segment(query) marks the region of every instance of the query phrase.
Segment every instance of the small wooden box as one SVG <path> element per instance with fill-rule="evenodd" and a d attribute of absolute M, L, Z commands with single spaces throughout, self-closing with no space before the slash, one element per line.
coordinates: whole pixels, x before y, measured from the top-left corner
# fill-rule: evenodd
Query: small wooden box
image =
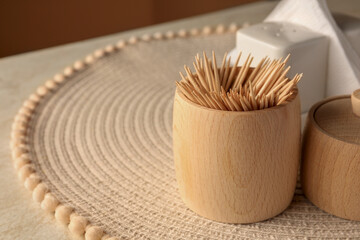
<path fill-rule="evenodd" d="M 355 114 L 360 114 L 360 101 L 355 91 L 352 97 L 348 96 L 339 96 L 330 98 L 322 101 L 314 105 L 309 112 L 304 134 L 302 154 L 302 162 L 301 177 L 303 190 L 308 199 L 320 208 L 327 212 L 346 219 L 356 220 L 360 220 L 360 118 Z"/>

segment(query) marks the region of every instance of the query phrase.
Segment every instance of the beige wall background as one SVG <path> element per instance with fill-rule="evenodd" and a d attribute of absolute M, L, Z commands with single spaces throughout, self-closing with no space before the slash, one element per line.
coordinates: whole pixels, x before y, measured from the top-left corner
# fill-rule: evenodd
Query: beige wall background
<path fill-rule="evenodd" d="M 2 0 L 0 3 L 0 57 L 3 57 L 20 53 L 77 41 L 118 32 L 196 15 L 210 12 L 250 2 L 253 2 L 257 0 L 184 0 L 180 1 L 168 0 L 63 0 L 59 1 L 53 0 Z"/>

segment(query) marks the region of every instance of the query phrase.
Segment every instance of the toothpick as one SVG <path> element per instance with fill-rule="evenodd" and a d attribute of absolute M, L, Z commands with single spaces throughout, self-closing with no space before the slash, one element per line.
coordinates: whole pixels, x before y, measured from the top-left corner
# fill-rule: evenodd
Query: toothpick
<path fill-rule="evenodd" d="M 224 75 L 223 76 L 222 83 L 222 87 L 225 88 L 227 84 L 229 76 L 230 68 L 231 56 L 230 56 L 227 63 Z"/>
<path fill-rule="evenodd" d="M 210 91 L 214 91 L 212 82 L 212 78 L 211 78 L 208 60 L 205 52 L 203 52 L 204 66 L 205 73 L 207 81 L 208 81 L 208 85 L 210 89 Z"/>
<path fill-rule="evenodd" d="M 258 108 L 257 104 L 258 105 L 255 97 L 253 89 L 252 84 L 250 81 L 249 83 L 250 95 L 249 93 L 251 100 L 251 104 L 252 102 L 253 109 L 257 110 Z"/>
<path fill-rule="evenodd" d="M 196 104 L 197 102 L 195 98 L 194 98 L 192 94 L 191 95 L 188 89 L 187 89 L 181 84 L 177 82 L 176 83 L 177 87 L 178 87 L 183 95 L 191 101 L 195 102 Z"/>
<path fill-rule="evenodd" d="M 255 68 L 252 72 L 247 81 L 248 82 L 252 82 L 257 74 L 258 74 L 259 70 L 262 68 L 263 64 L 267 58 L 268 57 L 266 57 L 262 59 Z"/>
<path fill-rule="evenodd" d="M 237 69 L 238 63 L 241 57 L 242 53 L 241 51 L 240 53 L 239 53 L 234 65 L 233 65 L 232 69 L 230 73 L 230 75 L 228 79 L 227 84 L 225 88 L 225 90 L 228 90 L 229 88 L 233 83 L 233 78 Z"/>
<path fill-rule="evenodd" d="M 178 90 L 190 101 L 208 108 L 226 111 L 246 111 L 259 110 L 283 104 L 291 100 L 294 96 L 294 88 L 302 77 L 302 74 L 296 74 L 290 81 L 286 76 L 290 69 L 290 65 L 284 69 L 289 59 L 289 54 L 284 60 L 280 59 L 271 60 L 267 57 L 263 58 L 251 71 L 250 66 L 253 60 L 252 56 L 248 55 L 242 67 L 238 68 L 238 64 L 242 54 L 240 52 L 233 67 L 230 67 L 230 56 L 228 59 L 225 52 L 220 68 L 217 65 L 215 53 L 212 50 L 212 56 L 210 60 L 203 51 L 203 59 L 197 54 L 193 63 L 195 73 L 193 73 L 189 67 L 184 66 L 186 77 L 180 71 L 181 81 L 176 83 Z"/>
<path fill-rule="evenodd" d="M 236 102 L 232 96 L 229 96 L 229 99 L 232 104 L 237 111 L 241 111 L 242 109 L 242 107 Z"/>
<path fill-rule="evenodd" d="M 193 63 L 195 71 L 196 71 L 197 77 L 198 77 L 203 88 L 207 91 L 209 91 L 210 90 L 207 82 L 205 79 L 204 75 L 203 74 L 199 69 L 197 65 L 194 63 Z"/>
<path fill-rule="evenodd" d="M 214 51 L 212 51 L 213 66 L 213 70 L 215 79 L 214 78 L 215 82 L 215 88 L 217 92 L 220 92 L 221 83 L 220 82 L 219 74 L 217 65 Z"/>
<path fill-rule="evenodd" d="M 226 59 L 228 53 L 226 52 L 225 52 L 222 62 L 220 70 L 220 75 L 219 77 L 220 81 L 221 86 L 222 84 L 223 78 L 225 69 Z"/>

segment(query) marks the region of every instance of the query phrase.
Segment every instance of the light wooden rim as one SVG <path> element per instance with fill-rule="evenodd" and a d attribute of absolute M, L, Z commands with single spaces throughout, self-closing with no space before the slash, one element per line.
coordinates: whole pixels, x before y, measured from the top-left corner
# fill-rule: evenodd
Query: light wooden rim
<path fill-rule="evenodd" d="M 360 117 L 360 113 L 359 109 L 360 105 L 360 89 L 358 89 L 352 92 L 351 97 L 352 111 L 354 115 L 359 118 Z"/>
<path fill-rule="evenodd" d="M 351 144 L 360 147 L 360 145 L 350 141 L 345 140 L 333 135 L 333 134 L 327 132 L 319 126 L 320 125 L 316 122 L 315 117 L 316 111 L 323 105 L 329 102 L 341 99 L 344 99 L 349 98 L 349 101 L 351 96 L 349 95 L 342 95 L 338 96 L 327 98 L 313 105 L 310 110 L 308 114 L 308 124 L 310 124 L 314 126 L 316 130 L 317 130 L 322 134 L 327 137 L 331 138 L 331 139 L 339 141 L 345 144 Z"/>

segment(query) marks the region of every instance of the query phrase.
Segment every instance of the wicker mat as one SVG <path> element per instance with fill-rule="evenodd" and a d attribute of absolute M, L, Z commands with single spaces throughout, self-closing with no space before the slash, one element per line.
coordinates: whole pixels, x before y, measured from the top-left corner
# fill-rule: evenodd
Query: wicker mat
<path fill-rule="evenodd" d="M 42 208 L 55 213 L 55 217 L 61 222 L 69 224 L 69 229 L 75 234 L 84 234 L 86 239 L 158 239 L 249 239 L 360 238 L 360 223 L 341 219 L 323 212 L 308 201 L 302 194 L 299 185 L 292 203 L 285 212 L 272 219 L 254 224 L 227 224 L 210 221 L 197 215 L 186 207 L 180 198 L 177 187 L 172 156 L 172 109 L 175 81 L 184 64 L 191 65 L 195 53 L 214 49 L 220 57 L 224 52 L 233 48 L 235 44 L 234 26 L 228 27 L 221 27 L 172 33 L 148 35 L 119 42 L 96 51 L 83 61 L 79 61 L 41 86 L 24 104 L 15 119 L 12 135 L 12 142 L 14 162 L 20 177 L 27 188 L 33 191 L 33 199 L 41 203 Z"/>

